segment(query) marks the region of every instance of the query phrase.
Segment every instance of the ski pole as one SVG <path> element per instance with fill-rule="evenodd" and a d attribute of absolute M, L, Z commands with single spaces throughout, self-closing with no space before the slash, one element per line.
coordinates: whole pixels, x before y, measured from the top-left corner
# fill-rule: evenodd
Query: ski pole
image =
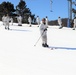
<path fill-rule="evenodd" d="M 37 41 L 34 46 L 36 46 L 38 42 L 42 36 L 44 32 L 43 30 L 43 32 Z"/>

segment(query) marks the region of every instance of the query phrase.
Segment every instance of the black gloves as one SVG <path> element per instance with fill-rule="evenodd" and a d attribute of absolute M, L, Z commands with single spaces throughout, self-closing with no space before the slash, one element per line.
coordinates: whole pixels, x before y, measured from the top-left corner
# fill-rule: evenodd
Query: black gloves
<path fill-rule="evenodd" d="M 47 31 L 47 29 L 44 29 L 44 31 Z"/>

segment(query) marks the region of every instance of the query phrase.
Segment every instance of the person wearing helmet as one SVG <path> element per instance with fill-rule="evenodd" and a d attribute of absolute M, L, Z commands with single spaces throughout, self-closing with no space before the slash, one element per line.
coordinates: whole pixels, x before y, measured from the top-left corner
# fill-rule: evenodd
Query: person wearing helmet
<path fill-rule="evenodd" d="M 49 47 L 47 43 L 47 30 L 48 26 L 46 24 L 46 19 L 44 17 L 42 20 L 42 24 L 41 22 L 39 29 L 40 27 L 40 31 L 42 40 L 42 46 L 45 47 Z"/>

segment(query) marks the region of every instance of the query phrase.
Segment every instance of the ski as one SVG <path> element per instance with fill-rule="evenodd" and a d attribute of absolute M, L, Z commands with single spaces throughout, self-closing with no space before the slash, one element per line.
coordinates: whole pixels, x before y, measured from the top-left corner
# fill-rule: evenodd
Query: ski
<path fill-rule="evenodd" d="M 58 49 L 55 47 L 46 47 L 49 48 L 51 50 Z"/>
<path fill-rule="evenodd" d="M 47 48 L 51 50 L 58 49 L 54 47 L 45 47 L 43 48 Z"/>

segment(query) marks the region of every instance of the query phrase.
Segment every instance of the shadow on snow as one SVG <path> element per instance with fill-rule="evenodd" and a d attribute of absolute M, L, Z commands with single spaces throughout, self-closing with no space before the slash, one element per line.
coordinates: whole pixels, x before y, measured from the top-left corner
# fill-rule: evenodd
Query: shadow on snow
<path fill-rule="evenodd" d="M 32 32 L 30 30 L 26 30 L 16 29 L 10 29 L 10 30 L 15 31 L 19 31 L 28 32 Z"/>
<path fill-rule="evenodd" d="M 61 49 L 72 50 L 76 50 L 76 48 L 66 47 L 58 47 L 50 46 L 50 48 Z"/>

